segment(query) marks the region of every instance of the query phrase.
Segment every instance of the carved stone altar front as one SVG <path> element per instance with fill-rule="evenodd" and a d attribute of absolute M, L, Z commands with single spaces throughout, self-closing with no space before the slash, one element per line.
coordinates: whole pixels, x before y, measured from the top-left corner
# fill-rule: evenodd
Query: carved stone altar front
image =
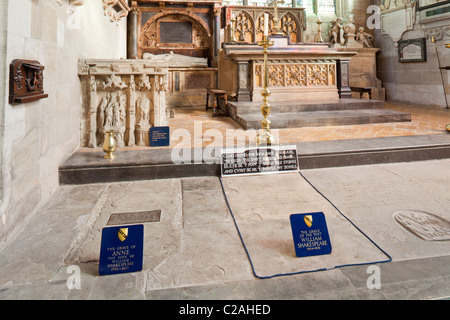
<path fill-rule="evenodd" d="M 151 126 L 167 126 L 166 103 L 165 95 L 167 90 L 168 70 L 163 60 L 153 63 L 143 60 L 79 60 L 79 74 L 82 84 L 82 99 L 83 97 L 81 128 L 81 146 L 95 148 L 103 145 L 105 132 L 114 130 L 118 146 L 142 146 L 149 145 L 148 133 Z"/>
<path fill-rule="evenodd" d="M 284 44 L 278 39 L 277 44 L 269 49 L 268 56 L 268 87 L 271 92 L 271 99 L 280 100 L 317 99 L 333 99 L 352 96 L 349 86 L 349 61 L 357 52 L 342 52 L 330 47 L 326 44 Z M 261 46 L 250 44 L 225 43 L 219 57 L 219 88 L 227 91 L 229 96 L 236 96 L 238 101 L 259 101 L 263 98 L 260 93 L 262 89 L 263 65 L 263 52 Z"/>

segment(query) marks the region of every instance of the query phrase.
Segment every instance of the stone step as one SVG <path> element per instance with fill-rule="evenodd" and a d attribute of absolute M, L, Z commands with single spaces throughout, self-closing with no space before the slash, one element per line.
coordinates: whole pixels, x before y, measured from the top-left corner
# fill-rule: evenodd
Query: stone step
<path fill-rule="evenodd" d="M 355 125 L 379 123 L 400 122 L 411 121 L 411 114 L 385 109 L 360 109 L 358 110 L 342 110 L 320 111 L 289 112 L 281 113 L 271 113 L 269 117 L 272 129 L 309 127 L 347 125 Z M 239 113 L 232 119 L 245 129 L 260 129 L 261 125 L 262 115 L 254 113 L 250 114 L 246 113 L 243 114 Z"/>
<path fill-rule="evenodd" d="M 82 149 L 76 152 L 59 167 L 59 184 L 81 184 L 177 178 L 220 175 L 220 162 L 219 158 L 220 146 L 218 149 L 213 151 L 210 158 L 196 161 L 196 154 L 202 155 L 203 150 L 190 149 L 192 162 L 184 164 L 173 164 L 171 157 L 172 149 L 167 148 L 161 149 L 129 150 L 116 150 L 117 157 L 112 162 L 103 158 L 104 153 L 98 149 L 95 151 Z M 290 143 L 296 146 L 300 169 L 306 169 L 386 163 L 420 161 L 427 160 L 450 158 L 450 135 L 443 130 L 444 134 L 375 138 Z"/>
<path fill-rule="evenodd" d="M 296 101 L 269 101 L 272 113 L 289 113 L 293 112 L 316 111 L 347 110 L 370 109 L 384 109 L 384 102 L 379 100 L 357 99 L 348 98 L 346 99 L 318 100 L 310 101 L 312 100 Z M 257 102 L 228 102 L 228 107 L 232 113 L 239 114 L 260 113 L 260 107 L 261 103 Z"/>

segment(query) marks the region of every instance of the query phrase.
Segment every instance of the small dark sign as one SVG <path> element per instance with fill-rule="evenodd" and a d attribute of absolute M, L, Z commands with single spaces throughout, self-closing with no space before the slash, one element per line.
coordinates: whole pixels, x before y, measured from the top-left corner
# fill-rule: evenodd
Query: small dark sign
<path fill-rule="evenodd" d="M 159 22 L 160 32 L 160 43 L 192 43 L 192 22 L 187 21 L 185 22 Z"/>
<path fill-rule="evenodd" d="M 167 126 L 162 126 L 160 127 L 151 127 L 149 132 L 150 146 L 152 147 L 169 146 L 170 144 L 170 128 Z"/>
<path fill-rule="evenodd" d="M 109 227 L 103 228 L 102 232 L 99 269 L 99 275 L 108 275 L 122 273 L 134 272 L 142 270 L 143 260 L 143 224 L 139 225 L 133 225 Z"/>
<path fill-rule="evenodd" d="M 298 171 L 298 162 L 296 150 L 296 146 L 274 146 L 270 147 L 266 147 L 242 149 L 223 149 L 221 155 L 221 172 L 222 176 L 258 174 L 266 173 L 287 172 Z"/>
<path fill-rule="evenodd" d="M 290 219 L 296 255 L 298 257 L 321 255 L 330 254 L 332 249 L 329 235 L 324 214 L 320 211 L 315 213 L 295 214 L 290 215 Z"/>

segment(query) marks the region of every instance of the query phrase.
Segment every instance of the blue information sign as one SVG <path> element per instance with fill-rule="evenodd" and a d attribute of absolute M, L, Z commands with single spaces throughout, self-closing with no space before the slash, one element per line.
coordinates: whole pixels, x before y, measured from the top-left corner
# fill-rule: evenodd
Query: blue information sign
<path fill-rule="evenodd" d="M 134 272 L 142 270 L 143 258 L 143 225 L 130 225 L 126 226 L 121 226 L 107 227 L 102 229 L 101 246 L 100 254 L 99 271 L 99 275 L 107 275 L 121 273 Z"/>
<path fill-rule="evenodd" d="M 149 133 L 150 146 L 152 147 L 169 146 L 170 146 L 170 130 L 169 126 L 162 126 L 160 127 L 151 127 Z"/>
<path fill-rule="evenodd" d="M 316 212 L 314 213 L 294 214 L 290 215 L 290 219 L 296 255 L 298 257 L 312 256 L 319 255 L 330 254 L 332 249 L 329 235 L 324 214 L 321 212 Z"/>

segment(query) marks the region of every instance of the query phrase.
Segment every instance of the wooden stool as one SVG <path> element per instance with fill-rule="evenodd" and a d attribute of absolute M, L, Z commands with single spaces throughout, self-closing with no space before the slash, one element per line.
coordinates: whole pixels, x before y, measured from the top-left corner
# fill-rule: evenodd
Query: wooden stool
<path fill-rule="evenodd" d="M 205 111 L 212 108 L 213 110 L 213 115 L 218 115 L 216 110 L 216 106 L 218 107 L 220 106 L 221 111 L 226 115 L 227 114 L 226 109 L 227 93 L 225 90 L 221 90 L 217 89 L 207 88 L 206 105 Z M 211 108 L 209 105 L 210 96 L 213 96 L 213 105 Z M 214 99 L 216 99 L 216 105 L 215 107 L 214 104 Z M 222 109 L 222 104 L 224 109 Z M 221 103 L 221 102 L 225 102 L 226 103 Z"/>
<path fill-rule="evenodd" d="M 373 88 L 371 87 L 350 87 L 351 91 L 358 92 L 360 93 L 360 97 L 361 99 L 363 95 L 366 91 L 369 95 L 369 99 L 372 99 L 372 95 L 371 92 Z"/>

